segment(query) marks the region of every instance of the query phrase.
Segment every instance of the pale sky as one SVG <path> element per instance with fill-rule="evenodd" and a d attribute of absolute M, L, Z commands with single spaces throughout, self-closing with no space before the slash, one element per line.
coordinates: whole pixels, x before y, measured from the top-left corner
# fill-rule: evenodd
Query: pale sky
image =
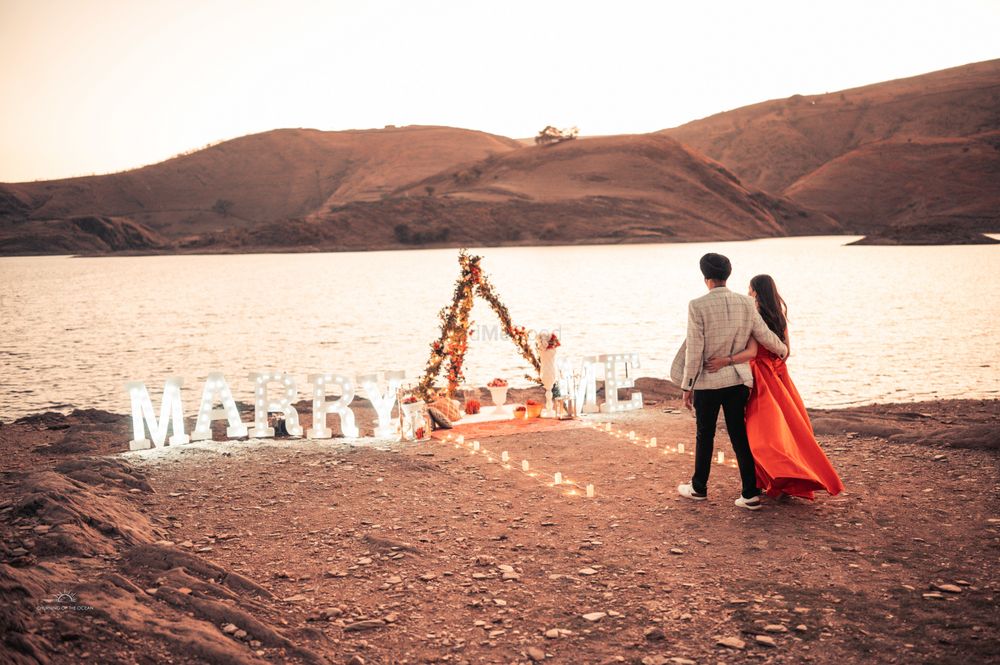
<path fill-rule="evenodd" d="M 580 127 L 582 135 L 648 132 L 767 99 L 837 90 L 1000 57 L 1000 0 L 905 1 L 845 0 L 840 2 L 716 0 L 712 2 L 627 1 L 415 0 L 0 0 L 0 183 L 118 171 L 155 162 L 208 143 L 281 127 L 309 127 L 330 130 L 412 124 L 452 125 L 517 137 L 531 137 L 546 124 Z"/>

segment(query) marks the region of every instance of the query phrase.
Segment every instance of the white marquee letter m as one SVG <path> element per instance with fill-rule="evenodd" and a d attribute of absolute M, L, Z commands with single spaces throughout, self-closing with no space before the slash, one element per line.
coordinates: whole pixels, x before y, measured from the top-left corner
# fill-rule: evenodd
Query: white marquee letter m
<path fill-rule="evenodd" d="M 128 382 L 125 386 L 130 396 L 134 436 L 130 444 L 131 451 L 165 446 L 168 425 L 172 423 L 173 433 L 169 440 L 170 445 L 187 444 L 190 438 L 184 433 L 183 413 L 180 389 L 184 379 L 180 377 L 171 377 L 166 380 L 164 388 L 159 421 L 156 417 L 152 402 L 144 382 Z M 148 426 L 152 445 L 145 437 L 145 426 Z"/>

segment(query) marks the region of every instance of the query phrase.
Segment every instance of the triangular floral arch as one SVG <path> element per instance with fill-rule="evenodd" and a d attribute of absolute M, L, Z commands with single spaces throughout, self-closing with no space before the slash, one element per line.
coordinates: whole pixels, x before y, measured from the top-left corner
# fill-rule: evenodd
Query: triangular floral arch
<path fill-rule="evenodd" d="M 475 294 L 487 301 L 498 317 L 505 333 L 516 345 L 525 359 L 532 365 L 537 375 L 540 370 L 540 360 L 528 342 L 528 333 L 524 327 L 513 325 L 508 310 L 496 295 L 492 285 L 480 267 L 481 257 L 472 255 L 462 248 L 459 254 L 461 273 L 456 283 L 452 304 L 440 310 L 441 328 L 440 337 L 431 344 L 431 353 L 426 367 L 425 374 L 415 390 L 418 395 L 427 398 L 433 392 L 435 382 L 443 364 L 447 359 L 448 393 L 454 395 L 460 384 L 464 382 L 463 365 L 467 346 L 470 323 L 469 318 Z"/>

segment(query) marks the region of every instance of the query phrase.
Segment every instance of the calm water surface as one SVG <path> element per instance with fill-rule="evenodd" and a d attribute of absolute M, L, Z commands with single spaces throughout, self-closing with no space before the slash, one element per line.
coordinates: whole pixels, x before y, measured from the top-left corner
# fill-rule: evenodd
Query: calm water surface
<path fill-rule="evenodd" d="M 458 271 L 455 249 L 398 252 L 90 258 L 42 257 L 0 259 L 0 420 L 43 410 L 89 406 L 127 413 L 126 380 L 143 379 L 157 397 L 166 376 L 184 376 L 186 408 L 193 413 L 205 375 L 214 369 L 225 372 L 239 399 L 250 400 L 247 372 L 257 369 L 283 369 L 302 375 L 322 369 L 348 373 L 400 368 L 416 381 L 426 361 L 430 341 L 438 334 L 437 312 L 449 303 Z M 1000 312 L 1000 249 L 996 246 L 930 247 L 843 247 L 844 237 L 780 239 L 732 243 L 485 249 L 483 264 L 516 323 L 533 329 L 561 329 L 564 344 L 559 353 L 573 358 L 594 353 L 639 351 L 642 363 L 639 375 L 664 376 L 684 335 L 687 301 L 705 292 L 696 261 L 706 251 L 722 251 L 734 261 L 731 287 L 744 293 L 750 277 L 761 272 L 772 273 L 790 306 L 793 355 L 789 368 L 809 406 L 829 406 L 948 397 L 997 397 L 1000 392 L 1000 337 L 995 326 Z M 511 343 L 491 337 L 499 323 L 487 305 L 478 301 L 472 316 L 486 339 L 472 341 L 466 363 L 468 379 L 481 385 L 496 375 L 517 379 L 528 370 Z"/>

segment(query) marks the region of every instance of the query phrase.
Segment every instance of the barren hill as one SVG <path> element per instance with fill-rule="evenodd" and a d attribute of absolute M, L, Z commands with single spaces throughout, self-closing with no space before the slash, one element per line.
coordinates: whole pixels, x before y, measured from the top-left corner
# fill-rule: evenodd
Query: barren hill
<path fill-rule="evenodd" d="M 838 92 L 773 100 L 725 112 L 662 131 L 724 164 L 743 180 L 768 191 L 782 192 L 797 180 L 829 161 L 865 144 L 895 138 L 968 136 L 1000 128 L 1000 59 Z"/>
<path fill-rule="evenodd" d="M 263 224 L 307 215 L 324 206 L 351 200 L 376 199 L 384 192 L 436 172 L 455 162 L 474 160 L 519 147 L 516 141 L 480 132 L 442 127 L 407 127 L 376 130 L 329 132 L 306 129 L 286 129 L 245 136 L 154 165 L 117 174 L 41 182 L 0 185 L 0 248 L 8 249 L 13 241 L 21 251 L 34 240 L 42 251 L 52 251 L 52 244 L 64 241 L 68 221 L 84 216 L 110 217 L 144 235 L 161 235 L 168 239 L 234 229 L 247 229 Z"/>
<path fill-rule="evenodd" d="M 834 215 L 848 228 L 868 230 L 878 226 L 908 226 L 916 224 L 944 224 L 972 231 L 990 231 L 1000 228 L 1000 130 L 969 137 L 894 139 L 867 144 L 834 159 L 798 180 L 786 190 L 786 195 L 805 206 Z"/>
<path fill-rule="evenodd" d="M 1000 187 L 1000 151 L 995 149 L 995 134 L 1000 128 L 1000 59 L 833 93 L 774 100 L 722 113 L 663 131 L 724 164 L 747 183 L 833 215 L 850 229 L 865 232 L 879 229 L 889 224 L 920 224 L 948 219 L 960 223 L 966 213 L 990 230 L 1000 230 L 1000 215 L 994 199 Z"/>
<path fill-rule="evenodd" d="M 542 147 L 534 146 L 494 156 L 431 177 L 399 191 L 381 205 L 399 206 L 398 195 L 412 212 L 406 222 L 415 225 L 414 233 L 434 234 L 434 229 L 419 225 L 427 207 L 445 209 L 454 217 L 449 238 L 475 242 L 510 240 L 573 242 L 577 240 L 614 242 L 652 240 L 740 239 L 793 234 L 838 232 L 839 228 L 834 221 L 758 191 L 747 189 L 724 168 L 667 137 L 652 135 L 624 135 L 573 141 Z M 332 212 L 332 219 L 353 213 L 350 207 Z"/>
<path fill-rule="evenodd" d="M 57 181 L 0 186 L 0 251 L 11 253 L 142 251 L 326 250 L 389 248 L 419 245 L 507 244 L 737 239 L 793 234 L 838 232 L 838 225 L 824 214 L 811 213 L 785 200 L 743 187 L 730 172 L 667 137 L 651 135 L 607 137 L 540 147 L 478 132 L 436 126 L 352 132 L 282 130 L 249 136 L 129 173 Z M 93 227 L 104 235 L 85 235 Z"/>

